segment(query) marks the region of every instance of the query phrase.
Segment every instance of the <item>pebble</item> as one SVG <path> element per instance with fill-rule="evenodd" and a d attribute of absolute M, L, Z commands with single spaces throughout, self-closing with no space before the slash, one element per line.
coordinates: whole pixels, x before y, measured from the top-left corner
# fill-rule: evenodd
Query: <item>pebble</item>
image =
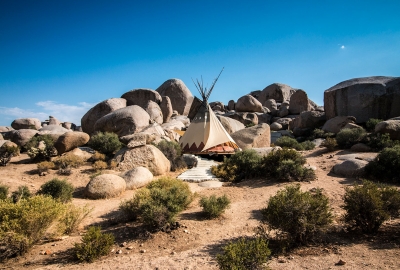
<path fill-rule="evenodd" d="M 122 254 L 122 250 L 119 250 L 115 253 L 118 254 Z"/>
<path fill-rule="evenodd" d="M 127 250 L 133 250 L 133 248 L 134 247 L 131 246 L 127 247 Z"/>
<path fill-rule="evenodd" d="M 340 259 L 336 264 L 335 262 L 335 265 L 339 265 L 339 266 L 347 264 L 346 263 L 346 262 Z"/>
<path fill-rule="evenodd" d="M 146 250 L 145 249 L 141 249 L 140 252 L 141 253 L 146 253 Z"/>
<path fill-rule="evenodd" d="M 176 255 L 176 253 L 177 252 L 173 251 L 172 250 L 171 255 Z"/>

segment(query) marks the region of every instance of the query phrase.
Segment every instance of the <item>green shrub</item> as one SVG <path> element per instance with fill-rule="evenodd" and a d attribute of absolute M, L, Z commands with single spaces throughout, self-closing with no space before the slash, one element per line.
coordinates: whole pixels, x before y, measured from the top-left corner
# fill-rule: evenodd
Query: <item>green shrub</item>
<path fill-rule="evenodd" d="M 54 142 L 53 138 L 49 135 L 38 135 L 40 136 L 35 136 L 30 139 L 30 140 L 24 147 L 27 151 L 27 153 L 32 160 L 37 161 L 41 161 L 45 160 L 49 161 L 51 157 L 55 156 L 57 155 L 57 151 L 54 146 Z M 41 148 L 40 146 L 41 141 L 43 144 Z"/>
<path fill-rule="evenodd" d="M 57 169 L 64 169 L 77 168 L 83 165 L 84 163 L 84 159 L 81 157 L 71 154 L 67 154 L 62 156 L 55 158 L 54 160 L 54 164 L 55 164 Z"/>
<path fill-rule="evenodd" d="M 205 213 L 206 217 L 211 219 L 219 217 L 225 210 L 228 206 L 229 206 L 230 202 L 229 198 L 225 195 L 218 197 L 214 196 L 216 195 L 212 195 L 209 197 L 202 197 L 200 201 L 200 205 L 203 209 L 204 214 Z"/>
<path fill-rule="evenodd" d="M 369 132 L 374 132 L 375 128 L 376 125 L 381 122 L 385 120 L 381 119 L 370 118 L 366 123 L 366 130 Z"/>
<path fill-rule="evenodd" d="M 81 261 L 92 262 L 101 257 L 110 253 L 113 245 L 114 245 L 115 239 L 113 235 L 109 233 L 102 233 L 100 227 L 93 226 L 88 228 L 88 230 L 82 238 L 82 243 L 75 243 L 74 248 L 74 253 L 77 259 Z"/>
<path fill-rule="evenodd" d="M 283 136 L 283 137 L 278 138 L 274 144 L 283 148 L 292 148 L 297 150 L 298 151 L 311 150 L 315 148 L 315 144 L 308 140 L 301 143 L 300 143 L 295 139 L 287 136 Z"/>
<path fill-rule="evenodd" d="M 305 141 L 300 143 L 300 147 L 302 149 L 298 151 L 305 150 L 313 150 L 315 148 L 315 144 L 312 142 L 308 140 Z"/>
<path fill-rule="evenodd" d="M 400 208 L 400 192 L 395 188 L 376 184 L 365 180 L 362 185 L 356 185 L 352 188 L 346 188 L 346 192 L 344 196 L 344 203 L 343 208 L 347 211 L 343 219 L 351 226 L 360 229 L 365 233 L 374 233 L 378 231 L 383 222 L 393 217 L 398 217 Z"/>
<path fill-rule="evenodd" d="M 365 138 L 364 142 L 374 150 L 376 151 L 380 151 L 388 147 L 393 147 L 397 145 L 400 145 L 400 141 L 396 140 L 391 140 L 390 135 L 387 133 L 379 134 L 381 133 L 371 133 Z"/>
<path fill-rule="evenodd" d="M 46 172 L 47 172 L 51 169 L 54 169 L 55 167 L 55 166 L 54 162 L 48 161 L 43 161 L 39 163 L 38 162 L 37 167 L 39 173 Z"/>
<path fill-rule="evenodd" d="M 400 183 L 400 145 L 398 145 L 393 147 L 384 149 L 379 153 L 375 159 L 367 164 L 365 168 L 365 172 L 367 177 L 381 181 L 386 181 L 391 182 Z"/>
<path fill-rule="evenodd" d="M 336 135 L 333 133 L 323 131 L 325 130 L 319 129 L 317 129 L 317 128 L 313 130 L 313 138 L 324 138 L 324 139 L 333 137 Z"/>
<path fill-rule="evenodd" d="M 362 128 L 355 128 L 351 129 L 347 128 L 344 128 L 337 133 L 336 138 L 337 144 L 342 148 L 349 148 L 355 144 L 360 142 L 365 138 L 367 134 L 365 130 Z"/>
<path fill-rule="evenodd" d="M 166 224 L 174 222 L 177 214 L 185 209 L 193 199 L 193 195 L 190 190 L 188 184 L 177 179 L 163 177 L 151 183 L 137 192 L 132 199 L 124 202 L 120 205 L 120 209 L 124 211 L 127 215 L 133 219 L 137 218 L 147 226 L 153 229 L 159 229 L 166 225 Z"/>
<path fill-rule="evenodd" d="M 18 246 L 27 247 L 17 251 L 16 256 L 18 252 L 23 252 L 43 238 L 48 229 L 54 224 L 56 223 L 61 214 L 64 210 L 64 205 L 49 197 L 39 195 L 21 200 L 17 203 L 13 203 L 11 200 L 0 202 L 0 243 L 8 243 L 9 246 L 1 246 L 6 250 Z"/>
<path fill-rule="evenodd" d="M 251 149 L 247 149 L 236 153 L 228 158 L 224 158 L 224 161 L 220 165 L 211 167 L 211 172 L 218 177 L 223 179 L 227 181 L 233 181 L 237 182 L 247 178 L 255 177 L 259 175 L 259 171 L 261 156 L 257 154 L 255 150 Z"/>
<path fill-rule="evenodd" d="M 31 197 L 32 195 L 28 187 L 26 185 L 24 186 L 19 186 L 17 190 L 13 192 L 12 193 L 11 197 L 13 202 L 16 203 L 23 199 L 27 199 Z"/>
<path fill-rule="evenodd" d="M 217 255 L 217 262 L 220 270 L 231 270 L 233 269 L 238 270 L 259 269 L 263 269 L 268 261 L 271 253 L 270 249 L 268 247 L 268 242 L 265 238 L 261 237 L 254 238 L 240 238 L 237 240 L 229 243 L 223 247 L 223 253 Z"/>
<path fill-rule="evenodd" d="M 4 185 L 0 185 L 0 200 L 6 200 L 8 196 L 9 188 L 9 187 Z"/>
<path fill-rule="evenodd" d="M 120 142 L 117 134 L 108 132 L 98 132 L 97 134 L 93 135 L 90 139 L 88 143 L 89 146 L 95 150 L 108 156 L 112 155 L 123 147 L 123 144 Z"/>
<path fill-rule="evenodd" d="M 285 189 L 278 191 L 276 195 L 270 198 L 267 207 L 261 210 L 264 220 L 270 228 L 278 230 L 278 234 L 285 237 L 288 242 L 294 244 L 306 244 L 308 241 L 313 239 L 314 235 L 332 222 L 332 215 L 329 206 L 329 201 L 319 188 L 314 192 L 302 192 L 299 184 L 285 187 Z"/>
<path fill-rule="evenodd" d="M 1 232 L 0 230 L 0 245 L 1 249 L 0 256 L 0 262 L 2 262 L 8 259 L 13 257 L 20 256 L 28 252 L 29 248 L 30 248 L 28 239 L 24 236 L 13 232 Z"/>
<path fill-rule="evenodd" d="M 335 150 L 338 146 L 336 139 L 334 138 L 327 137 L 322 143 L 321 146 L 326 147 L 329 152 L 335 151 Z"/>
<path fill-rule="evenodd" d="M 99 160 L 95 162 L 94 163 L 92 166 L 94 170 L 99 171 L 107 169 L 108 166 L 106 162 L 104 161 Z"/>
<path fill-rule="evenodd" d="M 283 149 L 273 152 L 269 153 L 267 156 L 262 158 L 261 163 L 261 167 L 259 170 L 263 175 L 267 175 L 274 178 L 278 180 L 289 181 L 295 180 L 302 181 L 308 181 L 316 179 L 315 173 L 312 169 L 306 168 L 303 166 L 306 162 L 306 159 L 299 153 L 295 150 L 291 149 Z"/>
<path fill-rule="evenodd" d="M 64 212 L 59 220 L 58 226 L 58 230 L 61 234 L 65 234 L 69 235 L 77 231 L 78 228 L 82 221 L 89 215 L 92 210 L 93 209 L 87 206 L 87 205 L 83 207 L 79 207 L 74 205 L 72 203 L 67 205 Z"/>
<path fill-rule="evenodd" d="M 12 157 L 14 156 L 18 156 L 20 151 L 19 147 L 7 145 L 2 145 L 0 148 L 0 164 L 1 166 L 5 166 L 10 162 Z"/>
<path fill-rule="evenodd" d="M 65 180 L 60 180 L 56 178 L 55 178 L 51 180 L 42 185 L 39 191 L 38 190 L 38 194 L 47 195 L 51 196 L 51 197 L 64 203 L 72 200 L 72 196 L 74 191 L 74 187 L 64 179 Z"/>
<path fill-rule="evenodd" d="M 102 153 L 98 152 L 95 152 L 92 156 L 91 158 L 92 162 L 101 161 L 106 161 L 106 155 Z"/>
<path fill-rule="evenodd" d="M 159 143 L 155 145 L 166 157 L 170 162 L 171 164 L 171 171 L 175 171 L 181 169 L 183 169 L 187 167 L 187 165 L 183 159 L 180 144 L 174 141 L 169 141 L 163 140 L 159 142 Z"/>

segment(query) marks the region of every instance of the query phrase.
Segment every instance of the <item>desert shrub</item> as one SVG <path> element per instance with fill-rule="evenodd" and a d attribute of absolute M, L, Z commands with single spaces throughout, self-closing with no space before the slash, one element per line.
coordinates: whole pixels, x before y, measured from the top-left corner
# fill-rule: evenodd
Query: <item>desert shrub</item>
<path fill-rule="evenodd" d="M 261 237 L 257 237 L 255 238 L 239 238 L 238 240 L 230 242 L 223 247 L 223 253 L 217 255 L 217 261 L 219 269 L 226 270 L 231 270 L 233 269 L 238 270 L 259 269 L 263 269 L 265 265 L 268 261 L 271 253 L 270 249 L 268 247 L 268 242 L 265 238 Z"/>
<path fill-rule="evenodd" d="M 84 159 L 81 157 L 71 154 L 68 154 L 61 156 L 54 159 L 54 164 L 55 164 L 57 169 L 64 169 L 73 168 L 77 168 L 83 165 L 84 163 Z"/>
<path fill-rule="evenodd" d="M 322 142 L 321 146 L 326 147 L 329 152 L 335 151 L 336 147 L 338 147 L 338 145 L 336 140 L 337 139 L 328 137 Z"/>
<path fill-rule="evenodd" d="M 92 162 L 101 161 L 106 161 L 106 155 L 102 153 L 98 152 L 95 152 L 91 157 Z"/>
<path fill-rule="evenodd" d="M 93 169 L 97 171 L 99 171 L 107 169 L 108 166 L 106 162 L 104 161 L 99 160 L 95 162 L 94 163 L 92 166 Z"/>
<path fill-rule="evenodd" d="M 393 147 L 397 145 L 400 145 L 400 141 L 396 140 L 391 140 L 390 135 L 387 133 L 382 133 L 384 134 L 378 133 L 371 133 L 365 138 L 364 142 L 374 150 L 376 151 L 380 151 L 388 147 Z"/>
<path fill-rule="evenodd" d="M 179 144 L 180 143 L 178 143 L 174 141 L 170 141 L 162 140 L 157 144 L 155 145 L 166 157 L 170 162 L 171 164 L 171 170 L 173 171 L 177 171 L 175 170 L 186 168 L 187 166 L 184 160 L 183 160 L 181 148 Z"/>
<path fill-rule="evenodd" d="M 79 207 L 74 205 L 71 203 L 66 206 L 66 207 L 64 212 L 59 220 L 58 226 L 58 230 L 61 234 L 65 234 L 69 235 L 77 231 L 78 228 L 82 221 L 89 215 L 92 210 L 93 209 L 87 206 L 87 205 L 83 207 Z"/>
<path fill-rule="evenodd" d="M 41 161 L 45 160 L 49 161 L 51 157 L 52 157 L 57 155 L 57 151 L 54 146 L 54 142 L 53 138 L 49 135 L 38 135 L 40 136 L 35 136 L 30 139 L 30 140 L 24 147 L 27 151 L 27 153 L 32 160 L 37 161 Z M 43 142 L 44 146 L 40 147 L 40 142 Z"/>
<path fill-rule="evenodd" d="M 228 206 L 229 206 L 230 202 L 229 198 L 225 195 L 218 197 L 214 196 L 216 195 L 212 195 L 209 197 L 202 197 L 200 200 L 200 205 L 203 209 L 203 213 L 207 216 L 206 217 L 211 219 L 219 217 L 225 210 Z"/>
<path fill-rule="evenodd" d="M 151 183 L 137 192 L 132 199 L 124 202 L 120 205 L 120 209 L 124 211 L 127 215 L 133 219 L 138 219 L 146 225 L 153 229 L 158 229 L 169 223 L 174 222 L 177 214 L 185 209 L 193 199 L 193 195 L 190 190 L 188 184 L 177 179 L 167 177 L 163 177 Z"/>
<path fill-rule="evenodd" d="M 0 164 L 1 166 L 5 166 L 10 162 L 12 157 L 14 156 L 18 156 L 20 151 L 19 147 L 11 146 L 8 145 L 4 146 L 4 145 L 0 147 Z"/>
<path fill-rule="evenodd" d="M 39 173 L 46 172 L 47 172 L 51 169 L 54 169 L 56 165 L 55 166 L 54 162 L 48 161 L 43 161 L 37 164 L 37 169 Z"/>
<path fill-rule="evenodd" d="M 326 132 L 324 130 L 316 128 L 316 129 L 313 130 L 313 137 L 316 138 L 323 138 L 325 139 L 330 137 L 334 137 L 335 135 L 334 133 Z"/>
<path fill-rule="evenodd" d="M 37 194 L 48 195 L 55 199 L 64 203 L 72 200 L 72 196 L 74 189 L 74 187 L 64 179 L 65 180 L 60 180 L 56 178 L 53 179 L 43 184 Z"/>
<path fill-rule="evenodd" d="M 261 210 L 263 217 L 263 219 L 269 227 L 278 231 L 278 235 L 283 236 L 290 244 L 305 244 L 315 236 L 315 234 L 321 230 L 332 222 L 332 215 L 330 210 L 328 197 L 324 195 L 320 189 L 318 189 L 314 192 L 301 192 L 299 184 L 285 187 L 285 189 L 278 191 L 277 194 L 269 199 L 267 207 Z"/>
<path fill-rule="evenodd" d="M 374 132 L 375 128 L 376 125 L 381 122 L 385 120 L 381 119 L 370 118 L 366 123 L 365 126 L 366 124 L 366 130 L 369 132 Z"/>
<path fill-rule="evenodd" d="M 242 180 L 246 178 L 250 178 L 255 177 L 259 175 L 259 169 L 261 158 L 254 149 L 248 149 L 236 153 L 228 158 L 224 158 L 224 162 L 220 164 L 211 168 L 211 172 L 218 177 L 223 179 L 227 181 L 233 181 L 237 182 Z"/>
<path fill-rule="evenodd" d="M 17 203 L 13 203 L 11 200 L 0 202 L 0 242 L 8 244 L 8 246 L 2 246 L 3 249 L 7 250 L 16 246 L 24 247 L 18 252 L 25 252 L 30 247 L 44 237 L 46 232 L 58 219 L 61 214 L 64 210 L 64 205 L 50 197 L 38 195 L 25 199 L 21 200 Z"/>
<path fill-rule="evenodd" d="M 26 185 L 24 186 L 19 186 L 17 190 L 13 192 L 12 193 L 11 198 L 14 203 L 18 203 L 19 201 L 23 199 L 27 199 L 31 197 L 32 195 L 28 187 Z"/>
<path fill-rule="evenodd" d="M 362 128 L 354 128 L 352 129 L 344 128 L 337 133 L 336 138 L 337 144 L 342 148 L 349 148 L 355 144 L 360 142 L 365 138 L 367 134 L 366 131 Z"/>
<path fill-rule="evenodd" d="M 121 149 L 123 145 L 119 140 L 118 135 L 114 133 L 108 132 L 98 132 L 97 134 L 93 135 L 90 139 L 88 143 L 89 146 L 95 150 L 108 156 L 109 156 Z"/>
<path fill-rule="evenodd" d="M 366 165 L 365 170 L 366 176 L 370 178 L 375 179 L 382 181 L 394 182 L 399 183 L 400 181 L 400 145 L 392 147 L 383 149 L 377 156 L 374 160 L 370 162 Z"/>
<path fill-rule="evenodd" d="M 267 175 L 274 178 L 278 180 L 291 181 L 291 180 L 306 181 L 313 180 L 316 178 L 315 173 L 312 169 L 306 168 L 303 166 L 306 162 L 306 159 L 299 153 L 295 150 L 291 149 L 283 149 L 273 152 L 269 153 L 267 156 L 262 158 L 261 162 L 261 166 L 259 170 L 263 175 Z"/>
<path fill-rule="evenodd" d="M 307 150 L 311 150 L 315 148 L 315 144 L 310 141 L 305 141 L 300 143 L 295 139 L 287 136 L 283 136 L 283 137 L 278 138 L 274 144 L 283 148 L 291 148 L 295 149 L 299 151 Z"/>
<path fill-rule="evenodd" d="M 344 197 L 344 203 L 343 207 L 346 211 L 343 219 L 352 227 L 360 229 L 365 233 L 376 233 L 383 222 L 393 217 L 398 217 L 400 208 L 400 192 L 395 188 L 383 185 L 379 185 L 369 181 L 364 181 L 362 185 L 356 185 L 352 188 L 347 188 Z"/>
<path fill-rule="evenodd" d="M 1 249 L 0 256 L 0 262 L 2 262 L 6 260 L 7 259 L 25 254 L 29 249 L 29 243 L 28 239 L 24 236 L 13 232 L 0 232 L 0 251 Z"/>
<path fill-rule="evenodd" d="M 9 191 L 9 187 L 4 185 L 0 185 L 0 200 L 6 200 L 8 196 Z"/>
<path fill-rule="evenodd" d="M 82 243 L 75 243 L 74 248 L 74 254 L 78 260 L 88 262 L 92 262 L 101 257 L 110 253 L 115 240 L 114 236 L 110 233 L 102 233 L 100 227 L 91 226 L 82 238 Z"/>
<path fill-rule="evenodd" d="M 305 150 L 313 150 L 315 148 L 315 144 L 312 142 L 308 140 L 305 141 L 300 143 L 300 147 L 302 149 L 298 151 Z"/>
<path fill-rule="evenodd" d="M 118 164 L 116 160 L 112 159 L 111 161 L 110 159 L 108 163 L 109 169 L 113 170 L 116 169 Z"/>

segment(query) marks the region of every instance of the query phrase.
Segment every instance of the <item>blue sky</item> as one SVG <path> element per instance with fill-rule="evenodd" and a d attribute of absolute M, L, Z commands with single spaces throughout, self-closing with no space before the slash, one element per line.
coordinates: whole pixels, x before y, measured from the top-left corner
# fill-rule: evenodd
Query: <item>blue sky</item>
<path fill-rule="evenodd" d="M 400 7 L 400 2 L 396 0 L 368 1 L 306 1 L 208 1 L 156 1 L 50 0 L 0 0 L 0 125 L 10 125 L 15 118 L 36 117 L 43 121 L 51 115 L 63 121 L 71 121 L 80 126 L 80 118 L 94 105 L 108 98 L 119 97 L 124 93 L 135 88 L 146 88 L 155 89 L 169 78 L 181 78 L 193 93 L 198 95 L 190 78 L 203 78 L 209 85 L 224 66 L 225 68 L 209 101 L 221 101 L 226 104 L 231 99 L 237 100 L 241 96 L 255 90 L 261 90 L 272 83 L 279 82 L 305 90 L 316 103 L 323 106 L 323 91 L 344 80 L 359 77 L 380 75 L 385 76 L 400 76 L 400 19 L 397 14 Z"/>

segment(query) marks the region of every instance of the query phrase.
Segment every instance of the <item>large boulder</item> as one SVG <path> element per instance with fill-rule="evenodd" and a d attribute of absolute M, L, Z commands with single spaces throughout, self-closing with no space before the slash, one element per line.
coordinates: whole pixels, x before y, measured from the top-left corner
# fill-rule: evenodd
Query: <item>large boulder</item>
<path fill-rule="evenodd" d="M 87 133 L 81 132 L 66 132 L 58 138 L 59 139 L 55 142 L 54 146 L 57 150 L 58 154 L 60 155 L 73 149 L 84 145 L 89 141 L 90 137 Z"/>
<path fill-rule="evenodd" d="M 225 112 L 225 107 L 223 103 L 218 101 L 214 102 L 209 103 L 210 106 L 213 111 L 218 111 Z"/>
<path fill-rule="evenodd" d="M 231 118 L 236 120 L 247 126 L 257 125 L 258 123 L 258 118 L 257 114 L 253 113 L 241 112 L 229 112 L 223 115 L 223 116 Z"/>
<path fill-rule="evenodd" d="M 299 129 L 311 128 L 309 129 L 319 128 L 324 125 L 325 121 L 326 121 L 326 117 L 324 112 L 316 111 L 306 111 L 301 113 L 300 113 L 299 117 L 296 118 L 293 122 L 293 128 L 301 128 Z"/>
<path fill-rule="evenodd" d="M 126 189 L 136 189 L 144 186 L 151 182 L 153 179 L 153 175 L 147 168 L 143 167 L 136 167 L 121 174 L 120 176 L 125 180 L 126 184 Z"/>
<path fill-rule="evenodd" d="M 144 108 L 147 113 L 149 114 L 150 118 L 151 121 L 156 123 L 161 124 L 163 123 L 163 116 L 162 111 L 159 105 L 153 101 L 149 100 Z"/>
<path fill-rule="evenodd" d="M 399 120 L 394 120 L 392 119 L 388 120 L 378 123 L 375 127 L 375 132 L 378 133 L 387 133 L 389 134 L 391 139 L 394 140 L 400 140 L 400 117 Z"/>
<path fill-rule="evenodd" d="M 88 198 L 95 199 L 100 199 L 113 198 L 121 195 L 126 189 L 126 184 L 125 180 L 121 177 L 117 175 L 111 174 L 104 174 L 97 176 L 90 180 L 85 189 L 85 194 Z"/>
<path fill-rule="evenodd" d="M 344 163 L 336 164 L 333 168 L 333 172 L 338 175 L 346 177 L 355 177 L 362 176 L 364 173 L 364 169 L 368 162 L 364 160 L 354 159 L 349 159 L 342 162 Z"/>
<path fill-rule="evenodd" d="M 263 107 L 262 105 L 257 99 L 250 95 L 247 95 L 240 97 L 235 105 L 235 110 L 238 112 L 263 112 Z"/>
<path fill-rule="evenodd" d="M 243 149 L 256 148 L 270 147 L 271 137 L 269 124 L 261 124 L 255 126 L 243 129 L 231 134 L 231 136 L 236 143 L 237 143 L 239 147 Z"/>
<path fill-rule="evenodd" d="M 276 111 L 278 108 L 276 101 L 273 99 L 267 99 L 263 104 L 262 102 L 263 106 L 264 106 L 268 108 L 271 112 L 274 111 Z"/>
<path fill-rule="evenodd" d="M 148 126 L 150 121 L 150 116 L 142 107 L 135 105 L 124 107 L 108 114 L 104 116 L 97 120 L 94 126 L 94 131 L 111 132 L 116 133 L 119 137 L 139 132 L 147 126 Z"/>
<path fill-rule="evenodd" d="M 270 85 L 263 89 L 258 98 L 258 99 L 263 105 L 269 99 L 273 99 L 277 102 L 282 103 L 282 102 L 290 100 L 291 95 L 295 92 L 296 92 L 296 89 L 292 88 L 291 86 L 279 83 L 274 83 Z"/>
<path fill-rule="evenodd" d="M 10 140 L 16 144 L 21 147 L 25 146 L 26 143 L 33 137 L 38 133 L 38 131 L 33 129 L 22 129 L 18 130 L 15 130 L 8 132 L 8 136 L 7 136 Z"/>
<path fill-rule="evenodd" d="M 235 106 L 236 104 L 234 100 L 230 100 L 228 103 L 228 110 L 231 111 L 231 110 L 235 110 Z"/>
<path fill-rule="evenodd" d="M 167 96 L 163 96 L 161 101 L 160 106 L 162 112 L 163 118 L 163 123 L 165 123 L 169 122 L 173 113 L 173 109 L 171 101 L 169 97 Z"/>
<path fill-rule="evenodd" d="M 22 118 L 18 119 L 15 119 L 11 124 L 12 128 L 16 130 L 25 129 L 32 129 L 37 130 L 41 128 L 41 122 L 39 119 L 35 118 Z"/>
<path fill-rule="evenodd" d="M 154 141 L 156 137 L 152 135 L 141 132 L 138 133 L 124 136 L 119 138 L 121 142 L 125 144 L 127 147 L 128 148 L 133 148 L 146 145 L 146 144 L 150 144 Z"/>
<path fill-rule="evenodd" d="M 175 119 L 171 119 L 168 123 L 164 123 L 161 125 L 163 129 L 172 130 L 183 130 L 186 126 L 180 121 Z"/>
<path fill-rule="evenodd" d="M 149 89 L 135 89 L 125 93 L 120 97 L 127 100 L 127 106 L 136 105 L 141 106 L 139 107 L 145 108 L 148 102 L 148 101 L 152 101 L 158 104 L 160 104 L 162 100 L 162 99 L 161 95 L 157 92 L 153 90 Z"/>
<path fill-rule="evenodd" d="M 170 171 L 171 166 L 170 162 L 158 148 L 152 145 L 146 145 L 130 149 L 131 148 L 124 148 L 117 152 L 114 158 L 117 161 L 119 170 L 130 170 L 134 168 L 139 166 L 148 168 L 155 176 L 164 174 Z"/>
<path fill-rule="evenodd" d="M 49 126 L 45 126 L 40 129 L 39 130 L 38 135 L 48 135 L 52 138 L 55 143 L 59 138 L 61 136 L 67 132 L 73 132 L 61 126 L 53 125 L 47 125 Z"/>
<path fill-rule="evenodd" d="M 13 130 L 15 130 L 11 127 L 7 126 L 0 126 L 0 132 L 7 132 Z"/>
<path fill-rule="evenodd" d="M 166 81 L 159 87 L 155 90 L 162 96 L 168 96 L 171 101 L 173 109 L 177 111 L 179 114 L 187 116 L 189 113 L 194 97 L 190 91 L 183 82 L 182 80 L 178 79 L 170 79 Z"/>
<path fill-rule="evenodd" d="M 355 123 L 363 123 L 367 121 L 371 118 L 383 119 L 385 120 L 400 115 L 400 91 L 400 77 L 393 77 L 375 76 L 373 77 L 356 78 L 342 82 L 328 89 L 324 93 L 324 105 L 327 118 L 328 120 L 337 116 L 346 116 L 351 115 L 355 117 L 357 122 Z"/>
<path fill-rule="evenodd" d="M 325 122 L 325 123 L 322 128 L 323 131 L 337 134 L 342 129 L 349 123 L 354 123 L 356 122 L 356 118 L 352 116 L 338 116 L 333 118 L 332 118 Z"/>
<path fill-rule="evenodd" d="M 219 115 L 217 117 L 219 121 L 220 121 L 222 125 L 229 134 L 233 133 L 237 131 L 245 128 L 244 124 L 232 118 L 227 117 Z"/>
<path fill-rule="evenodd" d="M 53 116 L 49 116 L 49 120 L 48 125 L 54 125 L 59 126 L 61 125 L 61 121 L 60 121 L 56 118 Z"/>
<path fill-rule="evenodd" d="M 125 108 L 127 103 L 126 99 L 122 98 L 113 98 L 102 101 L 93 107 L 82 117 L 81 121 L 81 125 L 82 131 L 86 133 L 91 134 L 95 131 L 94 126 L 97 120 L 98 120 L 102 117 L 112 112 L 122 108 Z"/>
<path fill-rule="evenodd" d="M 307 111 L 311 111 L 313 108 L 308 97 L 306 92 L 302 90 L 299 89 L 291 96 L 289 104 L 289 110 L 290 114 L 299 114 L 302 112 Z"/>
<path fill-rule="evenodd" d="M 254 113 L 257 115 L 258 123 L 258 124 L 267 123 L 265 124 L 270 124 L 271 122 L 271 118 L 272 118 L 271 114 L 267 113 Z"/>

